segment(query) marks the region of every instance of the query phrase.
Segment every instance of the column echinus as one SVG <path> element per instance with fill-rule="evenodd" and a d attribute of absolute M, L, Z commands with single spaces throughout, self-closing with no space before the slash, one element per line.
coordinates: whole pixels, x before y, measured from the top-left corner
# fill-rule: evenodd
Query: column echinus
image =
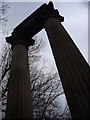
<path fill-rule="evenodd" d="M 6 42 L 11 43 L 12 47 L 13 47 L 12 60 L 10 71 L 10 77 L 8 83 L 9 81 L 8 89 L 7 104 L 6 109 L 6 113 L 5 118 L 8 119 L 12 119 L 10 118 L 15 119 L 13 118 L 17 119 L 20 118 L 24 119 L 33 118 L 32 102 L 31 95 L 30 85 L 29 74 L 28 57 L 28 46 L 35 44 L 33 43 L 35 42 L 31 39 L 30 41 L 26 42 L 22 39 L 24 38 L 18 38 L 18 39 L 16 38 L 10 37 L 5 39 L 8 41 Z"/>
<path fill-rule="evenodd" d="M 58 11 L 56 9 L 55 12 L 50 16 L 48 18 L 45 23 L 45 29 L 49 39 L 52 50 L 56 63 L 57 67 L 62 83 L 65 93 L 66 97 L 70 110 L 72 118 L 76 120 L 78 118 L 82 119 L 85 118 L 85 119 L 88 118 L 88 73 L 90 70 L 89 66 L 84 58 L 77 47 L 74 42 L 69 35 L 61 23 L 65 19 L 61 16 L 60 16 Z"/>

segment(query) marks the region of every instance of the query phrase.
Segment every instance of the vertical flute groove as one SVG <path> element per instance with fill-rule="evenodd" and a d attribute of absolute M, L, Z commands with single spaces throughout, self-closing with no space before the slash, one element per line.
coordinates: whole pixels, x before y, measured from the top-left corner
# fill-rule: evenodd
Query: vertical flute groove
<path fill-rule="evenodd" d="M 13 57 L 11 66 L 10 75 L 8 90 L 8 96 L 6 110 L 6 119 L 10 118 L 14 119 L 12 118 L 23 118 L 28 119 L 26 118 L 30 118 L 34 117 L 31 115 L 33 114 L 32 111 L 32 101 L 30 89 L 29 71 L 28 66 L 28 56 L 27 51 L 28 53 L 26 45 L 22 44 L 23 43 L 19 43 L 15 45 L 13 49 Z"/>
<path fill-rule="evenodd" d="M 69 105 L 71 113 L 73 119 L 76 118 L 86 118 L 88 115 L 88 91 L 87 87 L 88 81 L 88 70 L 90 70 L 88 65 L 84 58 L 75 44 L 70 37 L 67 32 L 61 24 L 57 18 L 53 17 L 47 20 L 45 24 L 45 29 L 49 38 L 49 39 L 53 53 L 53 54 L 55 58 L 56 63 L 61 79 L 64 90 L 66 95 L 67 101 Z"/>

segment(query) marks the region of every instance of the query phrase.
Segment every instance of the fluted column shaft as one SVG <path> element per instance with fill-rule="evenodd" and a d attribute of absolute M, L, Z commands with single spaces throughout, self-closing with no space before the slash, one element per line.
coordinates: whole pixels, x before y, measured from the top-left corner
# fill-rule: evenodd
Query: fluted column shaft
<path fill-rule="evenodd" d="M 69 35 L 60 22 L 57 18 L 53 17 L 52 17 L 48 19 L 45 24 L 45 29 L 47 33 L 50 43 L 53 53 L 55 59 L 59 74 L 60 74 L 61 79 L 62 83 L 65 93 L 68 104 L 71 112 L 72 118 L 76 120 L 76 118 L 87 118 L 88 114 L 88 73 L 90 69 L 87 63 L 77 47 Z"/>
<path fill-rule="evenodd" d="M 28 119 L 29 117 L 29 119 L 33 117 L 32 114 L 33 116 L 32 107 L 32 103 L 30 87 L 29 73 L 28 60 L 28 51 L 27 47 L 23 42 L 21 43 L 18 42 L 13 48 L 12 62 L 10 72 L 10 76 L 8 90 L 8 95 L 6 111 L 6 119 L 9 118 L 23 118 Z"/>

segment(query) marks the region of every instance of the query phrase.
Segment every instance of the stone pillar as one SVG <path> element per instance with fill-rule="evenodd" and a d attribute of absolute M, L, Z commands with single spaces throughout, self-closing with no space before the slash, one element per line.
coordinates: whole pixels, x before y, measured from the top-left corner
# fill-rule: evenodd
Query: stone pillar
<path fill-rule="evenodd" d="M 17 44 L 13 45 L 13 47 L 12 62 L 10 72 L 10 76 L 8 88 L 7 107 L 6 105 L 6 119 L 8 119 L 12 118 L 12 120 L 15 118 L 17 119 L 20 118 L 27 120 L 26 119 L 34 118 L 33 117 L 32 102 L 30 86 L 30 81 L 28 61 L 28 48 L 25 42 L 23 41 L 16 41 L 16 43 Z"/>
<path fill-rule="evenodd" d="M 65 93 L 68 104 L 71 112 L 72 118 L 76 120 L 77 118 L 81 119 L 85 118 L 85 120 L 88 116 L 88 75 L 89 75 L 88 73 L 90 70 L 89 66 L 82 55 L 77 47 L 65 29 L 60 22 L 61 22 L 60 19 L 59 19 L 55 17 L 49 17 L 45 24 L 45 29 L 47 33 L 50 43 L 53 53 L 60 76 Z"/>

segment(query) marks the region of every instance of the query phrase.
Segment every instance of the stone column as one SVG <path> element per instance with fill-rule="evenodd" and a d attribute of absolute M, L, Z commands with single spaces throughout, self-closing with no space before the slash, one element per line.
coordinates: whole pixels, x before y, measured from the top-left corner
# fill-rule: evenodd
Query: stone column
<path fill-rule="evenodd" d="M 85 120 L 88 116 L 88 75 L 89 75 L 88 73 L 90 70 L 89 66 L 82 55 L 72 39 L 71 38 L 65 29 L 62 25 L 60 19 L 58 19 L 57 17 L 49 17 L 45 24 L 45 29 L 47 33 L 50 43 L 53 53 L 60 76 L 65 93 L 68 104 L 71 112 L 72 118 L 76 120 L 77 118 L 81 119 L 85 118 Z M 59 17 L 60 18 L 60 15 Z"/>
<path fill-rule="evenodd" d="M 6 119 L 8 119 L 12 118 L 12 120 L 15 118 L 17 118 L 15 119 L 21 118 L 26 120 L 27 119 L 33 118 L 32 101 L 30 86 L 30 81 L 28 61 L 28 48 L 25 42 L 23 41 L 16 41 L 16 43 L 14 46 L 13 44 L 13 48 L 12 61 L 10 72 L 10 76 L 8 88 L 7 107 L 6 105 Z"/>

